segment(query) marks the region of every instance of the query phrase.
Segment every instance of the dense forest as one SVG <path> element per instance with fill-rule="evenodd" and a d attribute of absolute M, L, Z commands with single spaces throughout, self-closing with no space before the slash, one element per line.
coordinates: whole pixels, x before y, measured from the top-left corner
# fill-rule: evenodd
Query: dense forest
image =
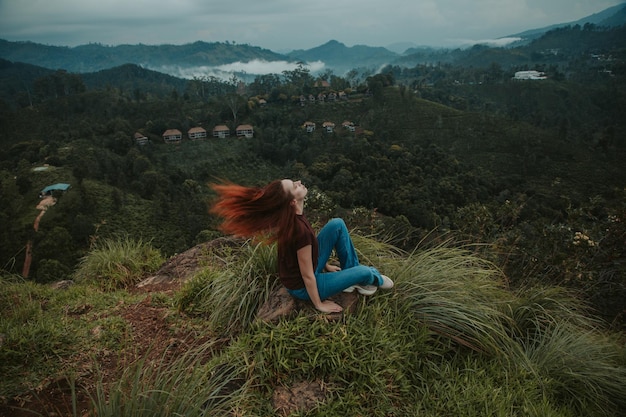
<path fill-rule="evenodd" d="M 105 238 L 127 236 L 148 240 L 168 257 L 220 235 L 207 207 L 212 197 L 208 184 L 222 179 L 256 186 L 278 177 L 299 178 L 313 190 L 308 202 L 314 220 L 339 214 L 351 225 L 407 250 L 448 239 L 476 250 L 502 268 L 514 287 L 538 281 L 579 289 L 609 322 L 622 327 L 626 289 L 625 259 L 626 175 L 625 171 L 626 49 L 616 38 L 625 28 L 610 30 L 589 27 L 560 29 L 545 36 L 572 40 L 586 48 L 549 54 L 559 45 L 542 37 L 527 47 L 533 64 L 510 62 L 511 53 L 497 48 L 475 47 L 472 59 L 491 60 L 488 66 L 474 66 L 468 54 L 466 63 L 419 64 L 414 67 L 387 66 L 378 74 L 312 75 L 304 66 L 278 74 L 258 76 L 252 83 L 206 77 L 182 80 L 130 65 L 85 75 L 6 61 L 1 61 L 0 106 L 0 267 L 7 273 L 25 275 L 36 282 L 45 283 L 69 278 L 83 256 Z M 52 191 L 57 204 L 38 209 L 41 189 L 56 182 L 72 185 L 67 191 Z M 546 73 L 547 80 L 513 80 L 515 71 L 530 69 Z M 185 136 L 179 144 L 164 143 L 162 134 L 168 129 L 179 129 Z M 206 140 L 188 140 L 186 132 L 200 125 L 210 134 Z M 243 123 L 254 126 L 253 138 L 234 137 L 235 128 Z M 227 138 L 213 138 L 211 132 L 216 125 L 227 125 L 233 133 Z M 150 140 L 139 146 L 133 137 L 137 131 Z M 316 131 L 302 129 L 305 122 L 316 122 Z M 323 122 L 335 123 L 333 132 L 322 129 Z M 354 131 L 342 127 L 344 120 L 354 124 Z M 343 99 L 327 100 L 340 92 Z M 32 252 L 32 261 L 26 269 L 28 255 Z"/>

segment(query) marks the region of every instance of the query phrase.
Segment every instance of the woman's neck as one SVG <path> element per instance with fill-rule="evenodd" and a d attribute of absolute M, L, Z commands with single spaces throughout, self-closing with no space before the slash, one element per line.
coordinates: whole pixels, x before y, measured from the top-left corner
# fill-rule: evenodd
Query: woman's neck
<path fill-rule="evenodd" d="M 304 201 L 296 201 L 294 208 L 297 215 L 302 215 L 304 211 Z"/>

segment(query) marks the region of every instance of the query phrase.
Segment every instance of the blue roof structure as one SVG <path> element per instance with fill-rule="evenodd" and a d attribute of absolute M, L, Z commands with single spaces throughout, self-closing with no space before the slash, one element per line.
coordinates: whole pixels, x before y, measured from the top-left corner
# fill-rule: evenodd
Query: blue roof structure
<path fill-rule="evenodd" d="M 70 188 L 70 184 L 62 183 L 58 183 L 56 184 L 50 185 L 41 190 L 41 194 L 45 194 L 52 191 L 57 190 L 65 191 Z"/>

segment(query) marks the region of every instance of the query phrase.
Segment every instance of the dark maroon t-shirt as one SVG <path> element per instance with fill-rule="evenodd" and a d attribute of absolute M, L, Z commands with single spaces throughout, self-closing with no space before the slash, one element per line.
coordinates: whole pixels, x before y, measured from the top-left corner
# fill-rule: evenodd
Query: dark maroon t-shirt
<path fill-rule="evenodd" d="M 297 251 L 307 245 L 311 245 L 313 269 L 316 270 L 318 259 L 318 242 L 315 233 L 310 224 L 304 215 L 297 215 L 296 228 L 293 242 L 285 245 L 278 245 L 278 261 L 279 275 L 281 282 L 286 288 L 294 290 L 305 287 L 300 270 L 298 262 Z"/>

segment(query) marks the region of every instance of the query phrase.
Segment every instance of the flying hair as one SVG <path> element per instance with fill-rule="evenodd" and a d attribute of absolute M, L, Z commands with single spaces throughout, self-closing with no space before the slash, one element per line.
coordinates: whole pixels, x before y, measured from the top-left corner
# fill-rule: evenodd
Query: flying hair
<path fill-rule="evenodd" d="M 263 187 L 248 187 L 228 182 L 220 184 L 210 184 L 210 186 L 218 195 L 209 211 L 223 219 L 219 228 L 223 233 L 240 237 L 262 237 L 266 242 L 283 241 L 287 242 L 292 239 L 295 227 L 296 213 L 291 203 L 294 197 L 284 189 L 281 180 L 275 180 Z"/>

